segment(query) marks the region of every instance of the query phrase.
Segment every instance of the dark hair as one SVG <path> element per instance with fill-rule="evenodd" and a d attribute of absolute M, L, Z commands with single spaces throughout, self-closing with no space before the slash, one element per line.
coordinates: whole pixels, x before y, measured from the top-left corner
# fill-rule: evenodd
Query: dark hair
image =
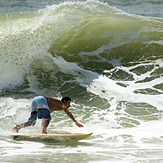
<path fill-rule="evenodd" d="M 71 102 L 71 98 L 69 97 L 63 97 L 61 100 L 63 103 L 69 101 L 70 100 Z"/>

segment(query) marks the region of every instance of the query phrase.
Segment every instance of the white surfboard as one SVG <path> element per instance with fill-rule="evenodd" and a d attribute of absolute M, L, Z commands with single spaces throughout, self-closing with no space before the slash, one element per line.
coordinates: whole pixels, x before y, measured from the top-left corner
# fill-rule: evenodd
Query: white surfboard
<path fill-rule="evenodd" d="M 35 141 L 39 140 L 37 141 L 43 140 L 53 142 L 58 141 L 62 141 L 66 142 L 71 141 L 77 141 L 88 138 L 89 137 L 93 134 L 92 133 L 86 134 L 49 134 L 33 133 L 17 133 L 10 136 L 15 140 L 37 140 Z"/>

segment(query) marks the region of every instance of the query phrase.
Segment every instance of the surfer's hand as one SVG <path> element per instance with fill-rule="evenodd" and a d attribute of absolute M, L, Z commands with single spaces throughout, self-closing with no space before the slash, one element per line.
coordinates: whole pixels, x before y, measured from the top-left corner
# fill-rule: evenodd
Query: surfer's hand
<path fill-rule="evenodd" d="M 75 122 L 78 127 L 85 127 L 83 125 L 77 122 Z"/>

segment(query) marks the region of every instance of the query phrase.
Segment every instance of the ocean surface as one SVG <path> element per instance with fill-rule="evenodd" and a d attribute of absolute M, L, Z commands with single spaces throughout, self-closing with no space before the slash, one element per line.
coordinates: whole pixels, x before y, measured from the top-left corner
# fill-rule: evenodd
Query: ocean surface
<path fill-rule="evenodd" d="M 1 0 L 0 3 L 0 162 L 7 163 L 30 162 L 30 163 L 49 162 L 75 162 L 102 163 L 106 162 L 143 163 L 163 163 L 163 0 L 109 0 L 89 1 L 81 0 L 77 1 L 55 0 Z M 27 121 L 30 114 L 30 107 L 32 98 L 37 95 L 45 95 L 60 99 L 64 96 L 69 96 L 72 100 L 70 110 L 78 122 L 84 125 L 84 128 L 79 128 L 66 116 L 64 112 L 53 112 L 51 122 L 47 133 L 89 133 L 93 132 L 93 135 L 87 139 L 74 143 L 56 142 L 58 143 L 35 141 L 19 141 L 13 140 L 10 136 L 15 123 L 19 124 Z M 41 132 L 41 122 L 39 119 L 35 126 L 22 129 L 19 132 Z"/>

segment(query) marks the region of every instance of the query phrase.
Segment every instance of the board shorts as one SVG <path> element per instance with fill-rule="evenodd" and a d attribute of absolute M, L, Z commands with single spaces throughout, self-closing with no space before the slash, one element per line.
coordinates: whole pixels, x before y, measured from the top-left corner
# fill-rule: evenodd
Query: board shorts
<path fill-rule="evenodd" d="M 32 100 L 31 111 L 32 112 L 36 111 L 37 113 L 38 109 L 39 109 L 43 108 L 49 110 L 50 111 L 47 101 L 47 99 L 43 96 L 37 96 Z"/>
<path fill-rule="evenodd" d="M 37 118 L 40 119 L 49 119 L 51 120 L 50 110 L 48 106 L 46 98 L 43 96 L 39 96 L 35 97 L 32 101 L 31 110 L 31 114 L 28 120 L 28 122 L 29 122 L 34 126 L 36 122 Z"/>

